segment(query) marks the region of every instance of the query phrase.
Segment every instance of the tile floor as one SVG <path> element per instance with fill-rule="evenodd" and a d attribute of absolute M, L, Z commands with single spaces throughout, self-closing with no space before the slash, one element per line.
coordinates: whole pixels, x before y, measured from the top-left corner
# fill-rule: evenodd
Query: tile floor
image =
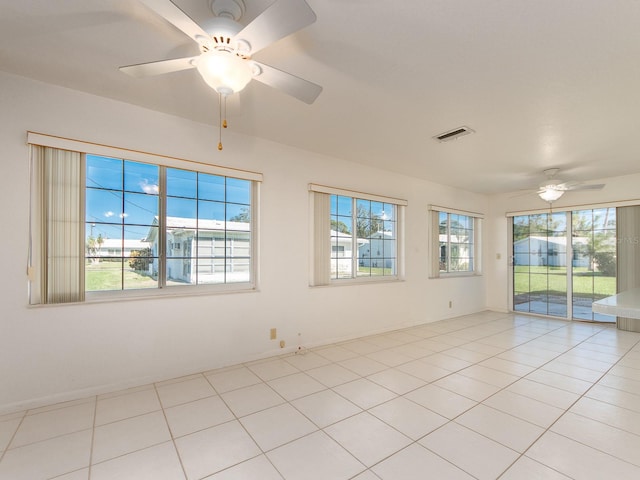
<path fill-rule="evenodd" d="M 0 480 L 44 479 L 75 480 L 135 479 L 170 480 L 293 480 L 516 479 L 639 479 L 640 469 L 640 334 L 622 332 L 606 325 L 566 322 L 513 314 L 481 313 L 313 349 L 302 354 L 278 357 L 61 404 L 0 416 Z"/>

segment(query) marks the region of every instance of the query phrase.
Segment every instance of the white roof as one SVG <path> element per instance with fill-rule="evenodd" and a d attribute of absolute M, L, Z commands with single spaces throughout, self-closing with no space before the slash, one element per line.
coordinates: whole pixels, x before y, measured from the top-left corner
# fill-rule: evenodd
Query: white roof
<path fill-rule="evenodd" d="M 334 230 L 330 230 L 330 235 L 333 237 L 338 237 L 338 241 L 341 242 L 339 241 L 351 242 L 352 238 L 353 238 L 351 234 L 346 234 L 348 233 L 341 232 Z M 357 242 L 358 246 L 361 246 L 369 243 L 369 240 L 360 238 L 357 238 Z"/>
<path fill-rule="evenodd" d="M 166 225 L 168 229 L 178 229 L 176 228 L 191 230 L 198 228 L 202 229 L 219 230 L 250 231 L 250 223 L 246 222 L 240 222 L 216 220 L 190 218 L 176 217 L 167 217 Z"/>
<path fill-rule="evenodd" d="M 535 240 L 563 246 L 566 246 L 567 240 L 566 236 L 558 237 L 534 236 L 529 236 L 514 242 L 514 246 L 515 245 L 523 243 L 528 240 Z M 573 243 L 583 244 L 587 244 L 589 240 L 585 237 L 572 237 Z"/>
<path fill-rule="evenodd" d="M 124 249 L 141 249 L 150 247 L 150 243 L 145 241 L 142 239 L 124 239 Z M 123 244 L 123 240 L 116 238 L 105 238 L 100 248 L 103 249 L 118 249 L 122 248 Z"/>

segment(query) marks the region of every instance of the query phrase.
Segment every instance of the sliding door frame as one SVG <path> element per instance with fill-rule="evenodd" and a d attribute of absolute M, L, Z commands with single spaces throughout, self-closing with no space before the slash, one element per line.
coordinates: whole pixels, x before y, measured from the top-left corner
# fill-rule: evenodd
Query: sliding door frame
<path fill-rule="evenodd" d="M 614 208 L 640 205 L 640 199 L 598 204 L 576 205 L 554 209 L 545 209 L 525 211 L 507 212 L 506 215 L 508 224 L 507 233 L 507 237 L 509 251 L 508 270 L 508 307 L 510 312 L 523 314 L 543 316 L 547 318 L 553 318 L 585 322 L 599 322 L 593 318 L 592 320 L 573 318 L 573 232 L 572 211 L 593 210 L 608 208 Z M 519 216 L 542 214 L 562 213 L 563 211 L 566 215 L 566 267 L 567 317 L 561 317 L 545 314 L 518 311 L 514 309 L 514 282 L 515 278 L 514 265 L 515 255 L 513 238 L 513 218 Z M 618 283 L 618 272 L 616 272 L 616 283 Z"/>

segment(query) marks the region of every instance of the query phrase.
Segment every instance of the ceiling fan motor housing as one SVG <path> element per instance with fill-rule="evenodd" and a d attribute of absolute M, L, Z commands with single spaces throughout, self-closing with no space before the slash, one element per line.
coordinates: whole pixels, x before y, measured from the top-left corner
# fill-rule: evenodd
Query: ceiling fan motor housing
<path fill-rule="evenodd" d="M 559 189 L 562 183 L 563 183 L 561 180 L 557 179 L 548 179 L 540 184 L 540 188 L 555 189 Z"/>
<path fill-rule="evenodd" d="M 243 49 L 244 45 L 239 46 L 234 45 L 233 38 L 242 30 L 243 26 L 237 22 L 245 12 L 245 6 L 242 0 L 211 0 L 210 7 L 215 16 L 201 23 L 202 28 L 210 35 L 211 41 L 201 45 L 202 52 L 207 51 L 213 48 L 220 50 L 234 51 L 243 50 L 248 54 L 250 48 Z"/>
<path fill-rule="evenodd" d="M 237 21 L 241 18 L 245 11 L 245 6 L 243 0 L 211 0 L 210 5 L 211 10 L 216 17 L 223 17 L 230 18 Z"/>
<path fill-rule="evenodd" d="M 549 190 L 563 190 L 563 186 L 565 182 L 555 177 L 560 169 L 558 168 L 550 168 L 552 169 L 547 169 L 543 172 L 547 178 L 547 179 L 538 186 L 542 189 Z"/>
<path fill-rule="evenodd" d="M 215 49 L 236 52 L 244 51 L 247 55 L 249 51 L 248 45 L 244 48 L 243 42 L 234 41 L 233 38 L 242 30 L 242 26 L 234 20 L 226 17 L 215 17 L 208 21 L 203 25 L 203 29 L 209 34 L 209 38 L 198 38 L 202 52 L 207 52 Z"/>

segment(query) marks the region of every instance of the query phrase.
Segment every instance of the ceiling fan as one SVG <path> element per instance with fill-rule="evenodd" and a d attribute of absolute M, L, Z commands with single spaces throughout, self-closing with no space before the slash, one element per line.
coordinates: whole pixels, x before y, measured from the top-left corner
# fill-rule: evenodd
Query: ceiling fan
<path fill-rule="evenodd" d="M 245 10 L 244 0 L 210 0 L 210 6 L 214 16 L 206 24 L 198 25 L 171 0 L 139 0 L 145 5 L 179 29 L 197 43 L 201 53 L 194 56 L 119 67 L 121 71 L 135 77 L 156 75 L 196 68 L 206 83 L 223 97 L 239 92 L 253 79 L 275 88 L 308 104 L 313 103 L 322 90 L 321 86 L 252 59 L 252 55 L 273 43 L 315 22 L 317 16 L 304 0 L 277 0 L 245 27 L 238 23 Z"/>
<path fill-rule="evenodd" d="M 541 199 L 551 203 L 559 199 L 566 191 L 581 190 L 599 190 L 604 188 L 605 184 L 584 184 L 580 182 L 566 182 L 556 177 L 560 169 L 556 168 L 552 168 L 543 171 L 547 179 L 539 185 L 539 189 L 537 192 Z"/>

